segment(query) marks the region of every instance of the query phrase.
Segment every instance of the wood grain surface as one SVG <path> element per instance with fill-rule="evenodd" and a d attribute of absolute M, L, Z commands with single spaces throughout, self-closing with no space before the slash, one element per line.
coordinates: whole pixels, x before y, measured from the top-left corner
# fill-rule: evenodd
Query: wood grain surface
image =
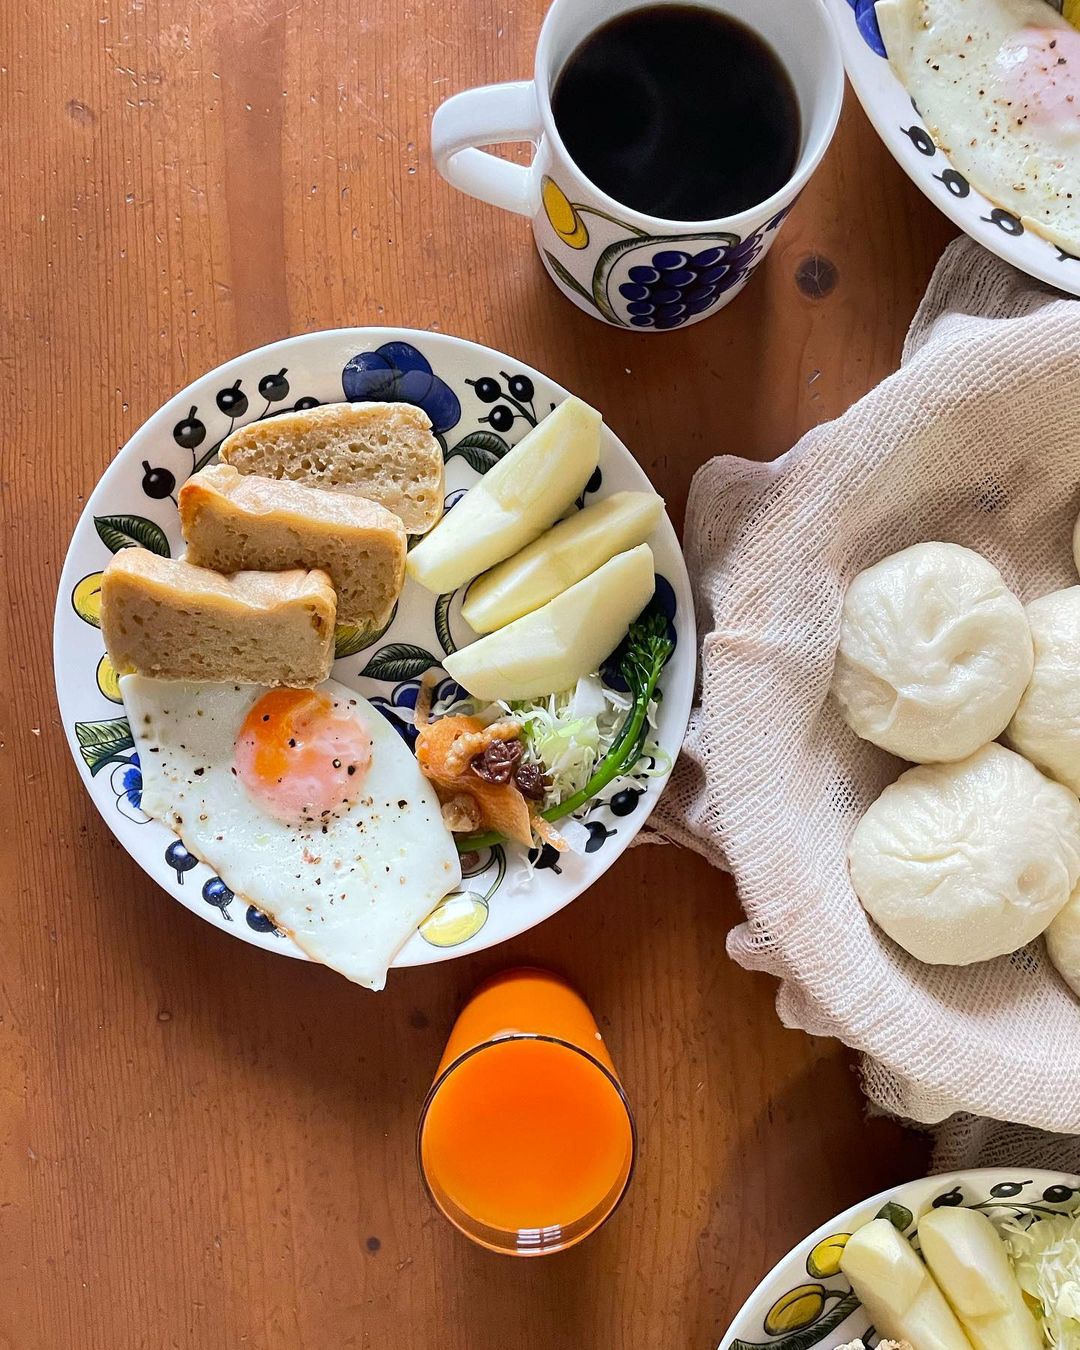
<path fill-rule="evenodd" d="M 838 140 L 745 296 L 702 326 L 661 336 L 613 332 L 573 308 L 545 281 L 524 222 L 456 195 L 433 172 L 428 147 L 431 112 L 453 90 L 528 74 L 543 0 L 4 0 L 0 10 L 0 375 L 4 384 L 0 553 L 7 600 L 0 636 L 0 906 L 0 1346 L 7 1350 L 325 1350 L 387 1346 L 421 1350 L 712 1350 L 742 1298 L 795 1239 L 848 1203 L 925 1167 L 924 1145 L 888 1123 L 866 1123 L 852 1063 L 842 1048 L 780 1027 L 771 980 L 741 971 L 724 957 L 724 935 L 740 914 L 730 882 L 692 856 L 662 847 L 635 849 L 587 896 L 536 931 L 492 953 L 395 975 L 386 994 L 371 997 L 326 970 L 280 959 L 225 937 L 170 900 L 121 852 L 80 787 L 58 723 L 52 678 L 51 615 L 64 549 L 86 497 L 115 451 L 166 397 L 212 365 L 272 338 L 335 325 L 394 323 L 457 333 L 520 356 L 597 405 L 663 490 L 678 520 L 694 468 L 719 451 L 767 458 L 845 407 L 895 366 L 908 321 L 951 228 L 910 185 L 880 145 L 850 93 Z M 455 1011 L 482 974 L 525 959 L 569 974 L 595 1006 L 639 1115 L 641 1166 L 624 1208 L 600 1234 L 564 1257 L 516 1263 L 471 1249 L 426 1206 L 413 1162 L 415 1115 Z"/>

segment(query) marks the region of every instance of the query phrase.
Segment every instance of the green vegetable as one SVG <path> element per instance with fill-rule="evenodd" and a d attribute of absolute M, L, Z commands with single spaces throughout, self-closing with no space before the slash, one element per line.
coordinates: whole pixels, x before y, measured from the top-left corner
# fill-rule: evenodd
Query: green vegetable
<path fill-rule="evenodd" d="M 625 720 L 612 745 L 582 789 L 541 813 L 543 820 L 554 822 L 578 810 L 596 796 L 613 780 L 630 772 L 640 758 L 649 735 L 648 711 L 651 703 L 662 696 L 657 683 L 675 647 L 667 632 L 667 618 L 658 610 L 648 610 L 630 625 L 625 650 L 619 664 L 619 672 L 628 687 L 632 703 Z M 459 837 L 456 843 L 460 852 L 471 851 L 502 842 L 503 836 L 495 832 L 485 834 Z"/>
<path fill-rule="evenodd" d="M 507 716 L 521 725 L 524 756 L 542 768 L 548 783 L 543 805 L 550 806 L 577 791 L 587 782 L 597 764 L 616 739 L 630 701 L 618 695 L 606 697 L 599 675 L 580 678 L 573 688 L 540 700 L 516 702 L 507 705 Z"/>

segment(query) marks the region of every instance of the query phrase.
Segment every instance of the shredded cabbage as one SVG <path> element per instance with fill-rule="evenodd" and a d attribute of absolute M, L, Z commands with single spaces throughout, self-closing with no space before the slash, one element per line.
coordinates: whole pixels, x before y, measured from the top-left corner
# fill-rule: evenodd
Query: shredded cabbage
<path fill-rule="evenodd" d="M 1013 1261 L 1017 1278 L 1029 1302 L 1038 1305 L 1034 1310 L 1041 1323 L 1048 1345 L 1058 1350 L 1080 1350 L 1080 1211 L 1074 1214 L 1045 1217 L 1026 1227 L 1009 1219 L 1001 1223 L 1000 1230 Z"/>

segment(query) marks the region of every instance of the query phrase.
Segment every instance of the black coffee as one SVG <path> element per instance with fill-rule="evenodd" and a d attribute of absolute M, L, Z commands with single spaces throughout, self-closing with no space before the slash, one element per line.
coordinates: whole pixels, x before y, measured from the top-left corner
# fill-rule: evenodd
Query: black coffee
<path fill-rule="evenodd" d="M 791 79 L 768 43 L 740 22 L 697 4 L 668 4 L 632 11 L 601 26 L 574 50 L 554 86 L 553 109 L 556 125 L 571 158 L 596 186 L 631 209 L 672 220 L 704 220 L 736 214 L 765 200 L 786 183 L 794 170 L 801 136 L 798 105 Z"/>

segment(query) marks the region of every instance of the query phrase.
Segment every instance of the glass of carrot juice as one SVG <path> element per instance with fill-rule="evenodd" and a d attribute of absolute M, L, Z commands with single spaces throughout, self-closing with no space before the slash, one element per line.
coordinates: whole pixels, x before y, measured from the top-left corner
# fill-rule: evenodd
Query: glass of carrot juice
<path fill-rule="evenodd" d="M 595 1020 L 581 996 L 558 976 L 544 970 L 515 968 L 483 983 L 457 1019 L 422 1111 L 418 1131 L 418 1155 L 422 1178 L 435 1205 L 462 1233 L 489 1250 L 510 1255 L 535 1256 L 567 1249 L 595 1231 L 616 1209 L 629 1184 L 635 1160 L 636 1136 L 631 1110 Z"/>

